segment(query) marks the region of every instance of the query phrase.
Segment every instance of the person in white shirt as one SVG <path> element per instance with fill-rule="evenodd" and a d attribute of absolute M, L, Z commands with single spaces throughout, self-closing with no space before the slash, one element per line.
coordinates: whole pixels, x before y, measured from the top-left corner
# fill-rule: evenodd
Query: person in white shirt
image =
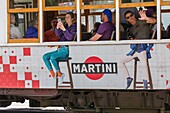
<path fill-rule="evenodd" d="M 13 39 L 21 39 L 22 37 L 21 33 L 18 27 L 15 26 L 15 22 L 16 22 L 14 14 L 11 14 L 10 17 L 10 38 Z"/>

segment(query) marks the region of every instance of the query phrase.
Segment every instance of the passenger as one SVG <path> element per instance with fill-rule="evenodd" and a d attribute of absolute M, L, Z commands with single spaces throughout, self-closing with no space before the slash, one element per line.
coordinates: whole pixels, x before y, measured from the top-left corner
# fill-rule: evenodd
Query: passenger
<path fill-rule="evenodd" d="M 101 24 L 100 22 L 96 22 L 94 25 L 94 27 L 91 31 L 92 36 L 93 36 L 97 33 L 98 29 Z"/>
<path fill-rule="evenodd" d="M 56 36 L 60 37 L 60 41 L 73 41 L 75 37 L 77 31 L 77 27 L 74 14 L 71 12 L 67 12 L 65 17 L 66 25 L 62 25 L 64 24 L 60 21 L 58 21 L 57 28 L 55 32 L 56 34 Z"/>
<path fill-rule="evenodd" d="M 152 17 L 156 19 L 157 19 L 156 12 L 156 7 L 155 6 L 151 7 L 152 6 L 148 7 L 144 7 L 147 8 L 146 13 L 147 18 L 148 17 Z M 157 23 L 153 24 L 150 24 L 150 26 L 153 31 L 156 30 L 157 30 Z M 165 29 L 163 26 L 162 22 L 161 24 L 161 30 L 164 31 Z"/>
<path fill-rule="evenodd" d="M 14 14 L 11 14 L 10 17 L 10 38 L 13 39 L 21 39 L 22 37 L 21 33 L 18 27 L 15 26 L 16 21 L 15 18 Z"/>
<path fill-rule="evenodd" d="M 148 71 L 149 71 L 147 67 L 147 59 L 151 58 L 150 51 L 150 50 L 153 46 L 153 44 L 131 44 L 130 46 L 131 50 L 120 63 L 122 71 L 127 77 L 127 87 L 125 88 L 129 88 L 133 80 L 133 79 L 130 75 L 125 64 L 126 63 L 130 62 L 132 60 L 137 57 L 140 61 L 144 74 L 142 75 L 144 75 L 143 79 L 144 89 L 147 89 L 148 87 L 148 81 L 147 83 L 148 77 Z M 150 38 L 150 34 L 149 27 L 147 23 L 156 23 L 156 19 L 147 17 L 144 10 L 139 12 L 141 17 L 140 20 L 136 19 L 133 12 L 129 10 L 125 12 L 124 16 L 129 23 L 133 25 L 132 26 L 129 31 L 130 31 L 131 36 L 129 38 L 134 40 L 139 39 L 148 39 Z"/>
<path fill-rule="evenodd" d="M 65 77 L 64 73 L 61 72 L 59 66 L 59 60 L 67 59 L 69 56 L 69 47 L 67 46 L 59 46 L 57 49 L 57 50 L 47 53 L 43 55 L 43 60 L 46 66 L 50 72 L 53 78 L 54 77 L 56 76 L 58 79 L 58 85 L 61 85 L 63 83 L 64 75 Z M 75 21 L 74 18 L 74 14 L 72 12 L 68 12 L 67 14 L 66 12 L 66 16 L 65 19 L 67 24 L 64 28 L 64 24 L 63 26 L 62 22 L 58 22 L 57 27 L 56 33 L 59 37 L 60 35 L 60 41 L 73 41 L 74 37 L 75 37 L 77 28 L 76 29 L 76 24 L 73 22 Z M 52 63 L 55 69 L 56 73 L 56 75 L 52 67 Z"/>
<path fill-rule="evenodd" d="M 112 22 L 116 27 L 116 11 L 115 13 L 116 9 L 112 14 Z M 124 30 L 123 26 L 120 24 L 120 31 L 122 31 L 123 33 Z"/>
<path fill-rule="evenodd" d="M 132 26 L 126 21 L 126 19 L 124 17 L 124 13 L 129 10 L 133 12 L 134 12 L 135 17 L 138 18 L 140 17 L 139 13 L 136 7 L 131 7 L 133 8 L 120 8 L 120 22 L 123 27 L 125 31 L 128 31 L 126 30 Z M 128 3 L 129 3 L 129 2 L 128 1 Z"/>
<path fill-rule="evenodd" d="M 38 23 L 37 19 L 34 19 L 29 22 L 29 27 L 27 29 L 25 36 L 25 38 L 38 38 Z"/>
<path fill-rule="evenodd" d="M 53 18 L 51 21 L 51 26 L 52 28 L 44 33 L 44 38 L 43 42 L 54 42 L 59 41 L 59 37 L 57 37 L 55 33 L 56 27 L 58 22 L 56 21 L 58 21 L 57 18 Z"/>
<path fill-rule="evenodd" d="M 111 10 L 107 9 L 105 9 L 102 13 L 101 17 L 101 21 L 103 22 L 99 27 L 98 31 L 97 32 L 94 36 L 89 39 L 90 41 L 105 40 L 110 40 L 111 38 L 112 32 L 116 30 L 114 24 L 112 22 L 112 14 Z"/>
<path fill-rule="evenodd" d="M 81 24 L 81 31 L 83 32 L 87 32 L 86 26 L 83 24 Z"/>

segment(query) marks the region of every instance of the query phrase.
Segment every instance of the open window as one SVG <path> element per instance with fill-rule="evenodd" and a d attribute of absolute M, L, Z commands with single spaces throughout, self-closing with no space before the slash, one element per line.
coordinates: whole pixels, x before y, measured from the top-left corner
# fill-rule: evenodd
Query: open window
<path fill-rule="evenodd" d="M 97 31 L 96 28 L 98 28 L 98 26 L 102 23 L 101 18 L 102 13 L 104 9 L 109 9 L 113 12 L 111 13 L 116 13 L 114 12 L 115 10 L 115 0 L 81 0 L 80 6 L 81 8 L 81 31 L 80 29 L 81 33 L 81 41 L 85 41 L 90 39 Z M 84 29 L 85 28 L 87 29 Z"/>
<path fill-rule="evenodd" d="M 65 16 L 67 12 L 73 12 L 76 16 L 76 0 L 43 0 L 43 28 L 44 26 L 43 31 L 43 42 L 54 42 L 58 41 L 58 38 L 49 36 L 46 35 L 50 34 L 48 32 L 49 30 L 53 30 L 54 32 L 55 28 L 53 28 L 53 19 L 58 19 L 54 21 L 56 22 L 61 21 L 64 23 L 65 23 Z"/>
<path fill-rule="evenodd" d="M 121 31 L 120 29 L 120 38 L 118 39 L 123 40 L 128 40 L 133 39 L 130 37 L 134 37 L 132 33 L 130 33 L 130 29 L 132 26 L 129 21 L 130 21 L 129 19 L 134 17 L 135 18 L 138 20 L 138 18 L 140 18 L 139 10 L 140 12 L 140 10 L 144 10 L 146 12 L 146 16 L 149 17 L 157 19 L 157 13 L 156 0 L 121 0 L 120 3 L 120 15 L 119 13 L 120 19 L 120 28 L 123 27 L 124 31 Z M 139 32 L 141 33 L 140 36 L 144 36 L 140 39 L 154 39 L 156 38 L 157 25 L 155 24 L 148 24 L 149 28 L 146 27 L 148 31 L 148 32 L 144 33 L 146 32 Z M 128 11 L 130 11 L 134 14 L 132 14 L 126 17 L 128 17 L 127 19 L 124 14 L 126 14 L 124 13 Z M 133 32 L 135 32 L 134 29 Z M 138 23 L 140 24 L 139 21 Z M 137 31 L 137 26 L 136 29 Z M 141 34 L 143 33 L 144 35 Z M 145 34 L 148 33 L 147 35 Z M 136 36 L 138 36 L 137 34 Z M 137 38 L 139 39 L 141 38 Z"/>
<path fill-rule="evenodd" d="M 39 0 L 10 0 L 6 1 L 8 2 L 8 43 L 38 43 L 39 41 L 39 10 L 38 6 Z"/>
<path fill-rule="evenodd" d="M 170 22 L 168 21 L 170 17 L 170 0 L 162 0 L 161 3 L 161 17 L 162 23 L 161 24 L 163 27 L 163 29 L 161 29 L 161 39 L 170 39 Z"/>

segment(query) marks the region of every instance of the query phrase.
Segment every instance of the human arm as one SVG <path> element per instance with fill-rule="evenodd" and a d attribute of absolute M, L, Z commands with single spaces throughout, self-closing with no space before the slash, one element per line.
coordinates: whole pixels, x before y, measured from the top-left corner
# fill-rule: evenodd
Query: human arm
<path fill-rule="evenodd" d="M 96 41 L 103 35 L 101 35 L 97 33 L 96 34 L 88 40 L 92 41 Z"/>
<path fill-rule="evenodd" d="M 148 17 L 146 15 L 146 11 L 142 10 L 140 10 L 139 13 L 141 17 L 140 16 L 139 20 L 144 20 L 148 23 L 155 24 L 156 22 L 156 18 Z"/>
<path fill-rule="evenodd" d="M 77 27 L 76 24 L 73 24 L 62 33 L 64 33 L 64 37 L 69 41 L 73 41 L 73 40 L 75 36 L 77 31 Z"/>
<path fill-rule="evenodd" d="M 132 49 L 136 49 L 136 44 L 130 44 L 130 48 Z"/>

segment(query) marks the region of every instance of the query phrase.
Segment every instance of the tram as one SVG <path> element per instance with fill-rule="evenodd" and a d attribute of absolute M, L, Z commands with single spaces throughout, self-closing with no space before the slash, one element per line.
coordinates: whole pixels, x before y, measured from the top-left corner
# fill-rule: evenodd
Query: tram
<path fill-rule="evenodd" d="M 170 112 L 170 56 L 170 28 L 169 24 L 170 14 L 170 0 L 0 0 L 0 7 L 1 11 L 0 16 L 0 96 L 0 107 L 8 107 L 13 102 L 19 102 L 23 103 L 25 99 L 28 99 L 30 107 L 46 107 L 48 106 L 63 107 L 67 110 L 76 113 L 84 112 L 99 113 L 166 113 Z M 138 11 L 143 9 L 147 14 L 147 16 L 152 16 L 155 14 L 156 23 L 155 24 L 155 28 L 151 33 L 151 39 L 129 40 L 129 24 L 125 19 L 124 14 L 127 10 L 136 11 L 134 14 L 139 16 Z M 65 22 L 65 16 L 68 11 L 76 14 L 76 35 L 74 41 L 44 41 L 45 37 L 44 33 L 51 28 L 51 20 L 56 17 L 58 21 Z M 126 65 L 133 80 L 129 88 L 126 90 L 127 81 L 126 77 L 123 73 L 123 67 L 121 66 L 119 61 L 130 51 L 130 44 L 155 44 L 151 49 L 152 58 L 148 60 L 146 67 L 140 64 L 141 63 L 139 59 L 134 59 Z M 57 77 L 52 77 L 43 60 L 43 55 L 48 52 L 55 51 L 58 45 L 62 46 L 66 45 L 69 46 L 69 57 L 59 61 L 60 70 L 65 74 L 65 76 L 62 84 L 58 85 L 58 81 Z M 96 22 L 102 23 L 101 19 L 101 15 L 104 9 L 109 9 L 114 17 L 114 24 L 116 28 L 109 40 L 89 41 L 92 36 L 91 32 Z M 149 69 L 148 85 L 147 89 L 144 89 L 143 82 L 143 77 L 145 74 L 144 68 Z M 26 36 L 32 21 L 36 26 L 36 35 L 32 36 Z M 12 26 L 16 28 L 13 33 L 21 32 L 19 36 L 12 36 Z M 122 26 L 124 30 L 120 30 Z"/>

